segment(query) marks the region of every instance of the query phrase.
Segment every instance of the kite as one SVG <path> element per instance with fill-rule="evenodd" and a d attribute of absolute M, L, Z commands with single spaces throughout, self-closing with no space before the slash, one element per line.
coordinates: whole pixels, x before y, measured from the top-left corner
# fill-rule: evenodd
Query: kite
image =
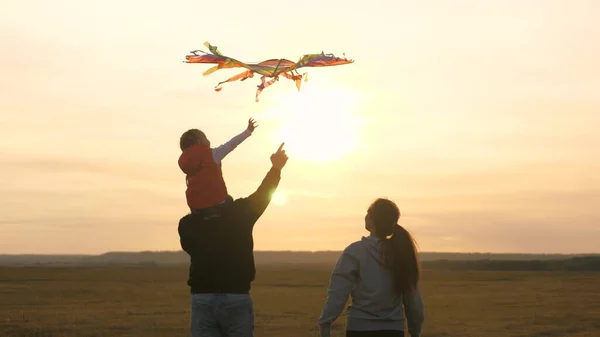
<path fill-rule="evenodd" d="M 302 78 L 306 82 L 308 79 L 306 73 L 300 74 L 297 69 L 305 67 L 320 67 L 341 65 L 353 63 L 355 61 L 344 58 L 337 57 L 332 54 L 326 54 L 323 52 L 319 54 L 307 54 L 300 58 L 298 62 L 294 62 L 286 59 L 271 59 L 258 63 L 245 63 L 222 54 L 217 47 L 205 41 L 204 45 L 209 49 L 210 53 L 199 50 L 190 51 L 191 55 L 186 55 L 186 59 L 185 63 L 198 63 L 217 64 L 205 71 L 202 76 L 206 76 L 220 69 L 237 68 L 247 68 L 243 72 L 233 76 L 228 79 L 217 84 L 214 91 L 220 91 L 222 84 L 235 81 L 244 81 L 249 78 L 253 78 L 255 73 L 261 75 L 261 82 L 258 86 L 255 99 L 258 103 L 258 97 L 263 90 L 279 80 L 279 75 L 295 82 L 298 91 L 300 91 Z M 267 77 L 272 79 L 267 81 Z"/>

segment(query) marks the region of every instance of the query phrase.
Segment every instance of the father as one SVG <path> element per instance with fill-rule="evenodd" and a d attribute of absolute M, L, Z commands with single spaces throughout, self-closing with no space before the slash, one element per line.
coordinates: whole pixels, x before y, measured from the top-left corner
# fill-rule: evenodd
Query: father
<path fill-rule="evenodd" d="M 253 227 L 268 206 L 280 180 L 282 170 L 288 159 L 282 144 L 271 157 L 272 166 L 256 191 L 248 197 L 229 201 L 209 211 L 191 213 L 181 219 L 178 228 L 182 249 L 190 255 L 190 264 L 188 284 L 191 289 L 191 337 L 253 337 L 254 317 L 253 302 L 249 292 L 255 276 L 255 269 L 253 251 Z"/>

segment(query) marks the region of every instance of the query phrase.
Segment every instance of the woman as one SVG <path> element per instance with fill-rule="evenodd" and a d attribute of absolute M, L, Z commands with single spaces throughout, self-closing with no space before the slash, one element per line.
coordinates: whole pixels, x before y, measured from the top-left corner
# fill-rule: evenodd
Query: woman
<path fill-rule="evenodd" d="M 397 224 L 400 216 L 399 208 L 391 201 L 386 199 L 377 199 L 370 206 L 365 217 L 365 227 L 371 234 L 348 246 L 343 252 L 332 273 L 326 302 L 321 316 L 318 322 L 322 337 L 330 337 L 330 326 L 341 314 L 350 294 L 352 295 L 352 302 L 347 311 L 346 337 L 404 337 L 404 314 L 406 314 L 409 336 L 419 337 L 424 316 L 424 309 L 418 286 L 419 278 L 419 268 L 414 240 L 406 230 Z"/>

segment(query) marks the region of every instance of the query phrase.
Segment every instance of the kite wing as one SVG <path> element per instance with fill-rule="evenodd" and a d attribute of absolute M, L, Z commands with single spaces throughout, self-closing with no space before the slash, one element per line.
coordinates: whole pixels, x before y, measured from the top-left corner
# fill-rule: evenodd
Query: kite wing
<path fill-rule="evenodd" d="M 341 65 L 353 63 L 355 61 L 337 57 L 332 54 L 305 54 L 297 63 L 286 59 L 270 59 L 256 64 L 246 63 L 224 55 L 216 47 L 205 41 L 204 45 L 209 49 L 210 53 L 199 50 L 192 51 L 190 55 L 186 55 L 186 63 L 196 63 L 217 64 L 204 72 L 203 77 L 211 74 L 220 69 L 239 68 L 245 68 L 245 71 L 217 84 L 215 90 L 220 92 L 222 84 L 235 81 L 243 81 L 254 76 L 255 73 L 261 75 L 261 83 L 258 87 L 255 100 L 258 102 L 258 97 L 263 90 L 274 83 L 279 80 L 279 75 L 294 81 L 298 90 L 300 90 L 302 77 L 306 81 L 307 79 L 306 74 L 300 74 L 297 70 L 303 67 L 320 67 Z"/>

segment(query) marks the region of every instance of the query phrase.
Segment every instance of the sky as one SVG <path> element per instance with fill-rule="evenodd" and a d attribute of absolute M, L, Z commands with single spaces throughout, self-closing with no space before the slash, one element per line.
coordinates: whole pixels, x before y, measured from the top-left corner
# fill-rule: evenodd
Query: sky
<path fill-rule="evenodd" d="M 400 223 L 414 235 L 421 251 L 552 253 L 597 253 L 600 239 L 600 60 L 600 4 L 596 1 L 513 1 L 385 1 L 353 2 L 345 1 L 229 1 L 227 6 L 203 1 L 25 0 L 0 2 L 0 213 L 0 254 L 96 254 L 108 251 L 180 250 L 176 224 L 188 211 L 185 201 L 185 178 L 177 165 L 179 135 L 189 128 L 201 128 L 216 146 L 244 130 L 251 116 L 260 124 L 253 135 L 223 160 L 223 172 L 230 194 L 237 199 L 253 192 L 270 167 L 269 156 L 285 141 L 289 158 L 276 196 L 254 230 L 255 250 L 340 250 L 364 235 L 364 215 L 370 202 L 379 197 L 391 198 L 402 209 Z M 208 65 L 182 63 L 190 50 L 203 49 L 207 40 L 226 55 L 251 63 L 278 57 L 296 60 L 305 54 L 324 52 L 355 59 L 354 64 L 325 68 L 308 68 L 308 80 L 298 92 L 292 82 L 284 79 L 263 91 L 258 102 L 253 101 L 258 78 L 225 84 L 219 93 L 212 88 L 238 70 L 221 70 L 203 77 Z"/>

